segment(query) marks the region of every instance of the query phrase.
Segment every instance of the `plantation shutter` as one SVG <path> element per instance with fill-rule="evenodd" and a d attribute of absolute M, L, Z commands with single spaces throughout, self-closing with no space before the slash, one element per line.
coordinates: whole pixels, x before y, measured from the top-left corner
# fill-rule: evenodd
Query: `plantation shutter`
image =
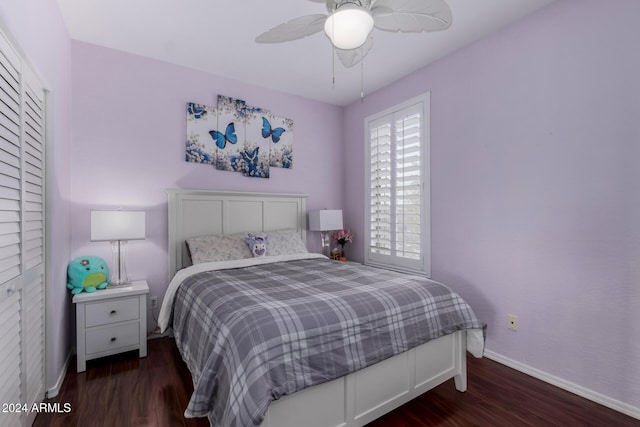
<path fill-rule="evenodd" d="M 44 398 L 44 246 L 44 128 L 44 89 L 0 31 L 0 326 L 0 402 L 28 407 Z M 0 425 L 23 426 L 31 424 L 36 414 L 15 410 L 0 414 Z"/>
<path fill-rule="evenodd" d="M 428 274 L 429 242 L 427 232 L 429 218 L 427 205 L 428 197 L 428 187 L 426 183 L 428 175 L 427 143 L 425 123 L 426 100 L 422 97 L 367 119 L 367 155 L 369 167 L 368 212 L 368 232 L 365 262 L 398 269 L 424 272 Z"/>
<path fill-rule="evenodd" d="M 370 249 L 371 253 L 390 255 L 392 251 L 392 199 L 393 195 L 392 182 L 392 166 L 391 121 L 386 118 L 374 123 L 370 131 L 371 169 L 370 190 L 371 194 L 370 227 Z"/>
<path fill-rule="evenodd" d="M 422 256 L 421 246 L 422 242 L 421 229 L 421 192 L 422 188 L 421 165 L 421 126 L 422 112 L 416 107 L 404 111 L 399 114 L 394 122 L 395 128 L 395 176 L 396 180 L 395 211 L 395 246 L 397 256 L 417 260 Z"/>

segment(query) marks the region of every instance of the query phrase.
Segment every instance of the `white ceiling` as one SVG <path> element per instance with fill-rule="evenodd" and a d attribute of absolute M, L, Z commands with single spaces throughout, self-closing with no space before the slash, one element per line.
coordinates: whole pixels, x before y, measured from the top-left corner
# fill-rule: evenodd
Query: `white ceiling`
<path fill-rule="evenodd" d="M 360 98 L 361 70 L 359 65 L 347 69 L 335 58 L 335 86 L 332 85 L 332 51 L 327 37 L 320 33 L 295 41 L 278 44 L 257 44 L 254 40 L 261 33 L 281 23 L 306 14 L 326 13 L 326 4 L 303 0 L 181 0 L 57 0 L 71 38 L 82 41 L 173 63 L 253 84 L 337 105 L 346 105 Z M 555 0 L 446 0 L 452 9 L 453 23 L 449 29 L 439 32 L 412 34 L 386 32 L 374 29 L 374 46 L 364 61 L 364 93 L 370 93 L 436 60 L 549 4 Z"/>

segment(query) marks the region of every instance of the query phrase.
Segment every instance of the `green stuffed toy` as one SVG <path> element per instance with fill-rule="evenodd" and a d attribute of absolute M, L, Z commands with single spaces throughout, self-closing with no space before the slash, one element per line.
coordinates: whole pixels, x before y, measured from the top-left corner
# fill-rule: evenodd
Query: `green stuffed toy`
<path fill-rule="evenodd" d="M 89 293 L 94 292 L 98 289 L 104 289 L 108 286 L 109 270 L 107 264 L 102 258 L 94 256 L 86 256 L 74 259 L 68 266 L 68 279 L 67 288 L 70 289 L 72 294 L 78 294 L 84 291 Z"/>

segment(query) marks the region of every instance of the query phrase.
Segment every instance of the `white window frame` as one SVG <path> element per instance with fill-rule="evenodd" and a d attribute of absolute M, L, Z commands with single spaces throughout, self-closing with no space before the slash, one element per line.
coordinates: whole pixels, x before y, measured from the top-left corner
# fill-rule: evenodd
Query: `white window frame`
<path fill-rule="evenodd" d="M 365 197 L 364 216 L 365 220 L 364 259 L 365 264 L 395 270 L 425 275 L 430 278 L 431 273 L 430 252 L 431 254 L 430 234 L 430 93 L 428 92 L 365 118 L 364 123 L 365 153 Z M 422 109 L 420 121 L 420 138 L 421 192 L 420 211 L 421 215 L 420 228 L 421 237 L 420 254 L 420 259 L 410 259 L 398 256 L 393 253 L 395 248 L 391 249 L 391 255 L 375 253 L 371 250 L 371 208 L 372 200 L 371 193 L 372 183 L 370 131 L 375 122 L 387 119 L 392 123 L 392 136 L 393 130 L 394 115 L 416 106 Z M 392 212 L 391 224 L 392 230 L 395 226 L 394 215 Z M 395 183 L 391 192 L 395 193 Z"/>

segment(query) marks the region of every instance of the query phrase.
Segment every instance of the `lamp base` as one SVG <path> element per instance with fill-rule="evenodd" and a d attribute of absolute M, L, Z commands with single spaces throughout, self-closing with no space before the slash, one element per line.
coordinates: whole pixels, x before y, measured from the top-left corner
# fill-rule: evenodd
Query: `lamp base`
<path fill-rule="evenodd" d="M 109 283 L 107 287 L 107 289 L 121 289 L 132 288 L 132 282 L 128 282 L 126 283 Z"/>
<path fill-rule="evenodd" d="M 321 231 L 322 251 L 322 255 L 326 256 L 330 258 L 331 256 L 330 240 L 328 231 Z"/>
<path fill-rule="evenodd" d="M 125 285 L 131 286 L 131 282 L 128 278 L 126 268 L 125 258 L 126 254 L 126 247 L 127 241 L 111 241 L 114 269 L 109 287 Z"/>

